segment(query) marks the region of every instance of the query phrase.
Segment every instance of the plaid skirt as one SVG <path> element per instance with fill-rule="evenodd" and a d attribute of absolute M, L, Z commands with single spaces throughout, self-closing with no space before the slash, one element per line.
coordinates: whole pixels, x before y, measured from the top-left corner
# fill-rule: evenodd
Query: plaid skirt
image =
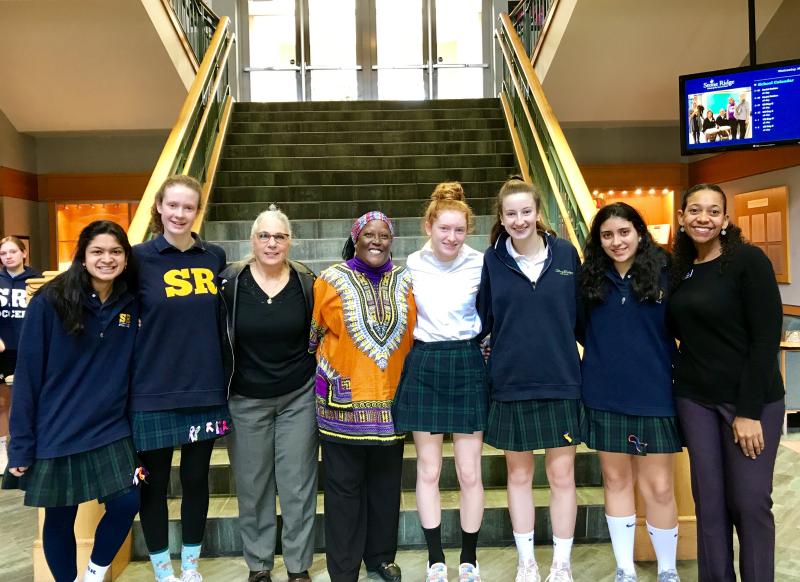
<path fill-rule="evenodd" d="M 640 455 L 681 452 L 683 445 L 683 441 L 677 417 L 636 416 L 594 409 L 586 407 L 586 442 L 589 447 L 599 451 Z"/>
<path fill-rule="evenodd" d="M 131 413 L 131 424 L 136 451 L 147 451 L 179 446 L 195 442 L 215 439 L 230 433 L 233 425 L 227 404 L 217 406 L 194 408 L 186 408 L 163 411 L 135 411 Z"/>
<path fill-rule="evenodd" d="M 24 504 L 33 507 L 55 507 L 72 506 L 95 499 L 103 503 L 125 494 L 134 486 L 134 474 L 139 464 L 131 438 L 127 437 L 95 449 L 66 456 L 46 459 L 37 459 L 23 476 L 15 478 L 7 471 L 3 480 L 3 489 L 20 489 L 25 491 Z"/>
<path fill-rule="evenodd" d="M 490 407 L 488 427 L 484 436 L 484 441 L 495 448 L 508 451 L 530 451 L 576 445 L 582 443 L 583 427 L 583 407 L 580 400 L 555 399 L 507 401 L 492 401 Z"/>
<path fill-rule="evenodd" d="M 486 430 L 489 397 L 485 364 L 477 343 L 473 339 L 435 342 L 416 342 L 406 359 L 392 408 L 392 414 L 397 432 L 418 431 L 437 433 L 469 433 Z"/>

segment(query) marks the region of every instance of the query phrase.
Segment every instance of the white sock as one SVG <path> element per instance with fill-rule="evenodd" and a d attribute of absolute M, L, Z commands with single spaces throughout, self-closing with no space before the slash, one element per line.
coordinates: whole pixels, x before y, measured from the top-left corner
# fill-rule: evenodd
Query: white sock
<path fill-rule="evenodd" d="M 663 529 L 655 528 L 647 522 L 647 527 L 658 562 L 658 569 L 659 573 L 667 570 L 676 570 L 676 556 L 678 537 L 678 526 L 668 529 Z"/>
<path fill-rule="evenodd" d="M 87 566 L 86 571 L 84 575 L 83 582 L 103 582 L 106 573 L 110 566 L 100 566 L 95 564 L 90 560 Z"/>
<path fill-rule="evenodd" d="M 534 550 L 534 529 L 527 533 L 513 533 L 518 554 L 519 562 L 523 562 L 535 559 Z"/>
<path fill-rule="evenodd" d="M 568 538 L 558 538 L 553 535 L 553 564 L 564 564 L 569 565 L 570 563 L 571 551 L 573 543 L 574 537 Z"/>
<path fill-rule="evenodd" d="M 633 561 L 635 536 L 636 514 L 625 517 L 615 517 L 606 515 L 607 522 L 613 549 L 618 569 L 621 569 L 630 575 L 635 574 L 634 559 Z"/>

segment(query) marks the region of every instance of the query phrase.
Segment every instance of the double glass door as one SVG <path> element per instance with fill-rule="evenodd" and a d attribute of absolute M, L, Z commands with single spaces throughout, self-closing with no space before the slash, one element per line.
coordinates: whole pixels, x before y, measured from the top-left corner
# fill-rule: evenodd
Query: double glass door
<path fill-rule="evenodd" d="M 424 99 L 482 97 L 488 68 L 483 39 L 485 27 L 489 25 L 491 0 L 251 0 L 248 4 L 250 61 L 245 70 L 250 76 L 251 100 L 256 101 L 390 99 L 420 100 Z"/>

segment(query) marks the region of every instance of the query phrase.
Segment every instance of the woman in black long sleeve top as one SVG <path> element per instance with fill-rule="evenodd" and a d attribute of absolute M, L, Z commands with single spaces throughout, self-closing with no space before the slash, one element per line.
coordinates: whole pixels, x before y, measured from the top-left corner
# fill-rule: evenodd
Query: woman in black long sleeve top
<path fill-rule="evenodd" d="M 734 581 L 732 531 L 735 526 L 740 546 L 740 574 L 742 582 L 771 582 L 774 578 L 774 520 L 771 510 L 772 478 L 784 411 L 784 390 L 777 363 L 782 319 L 782 305 L 772 265 L 762 250 L 743 241 L 739 228 L 729 223 L 724 192 L 715 184 L 699 184 L 685 192 L 678 218 L 681 227 L 674 243 L 673 291 L 668 311 L 681 344 L 673 372 L 676 406 L 689 451 L 698 530 L 698 580 Z"/>

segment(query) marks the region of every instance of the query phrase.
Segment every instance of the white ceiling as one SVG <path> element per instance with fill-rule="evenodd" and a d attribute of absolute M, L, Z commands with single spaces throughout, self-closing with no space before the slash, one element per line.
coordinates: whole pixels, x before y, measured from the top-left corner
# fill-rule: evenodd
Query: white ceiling
<path fill-rule="evenodd" d="M 566 125 L 653 125 L 676 124 L 678 120 L 678 75 L 742 66 L 748 62 L 747 0 L 560 0 L 540 54 L 534 64 L 548 98 L 559 120 Z M 759 63 L 800 57 L 800 0 L 756 0 L 757 57 Z"/>
<path fill-rule="evenodd" d="M 188 89 L 187 73 L 188 58 L 163 41 L 165 27 L 159 18 L 168 23 L 160 0 L 156 0 L 160 13 L 153 10 L 153 0 L 0 0 L 0 108 L 19 132 L 42 133 L 165 129 L 173 126 Z M 180 41 L 172 28 L 173 46 Z"/>

